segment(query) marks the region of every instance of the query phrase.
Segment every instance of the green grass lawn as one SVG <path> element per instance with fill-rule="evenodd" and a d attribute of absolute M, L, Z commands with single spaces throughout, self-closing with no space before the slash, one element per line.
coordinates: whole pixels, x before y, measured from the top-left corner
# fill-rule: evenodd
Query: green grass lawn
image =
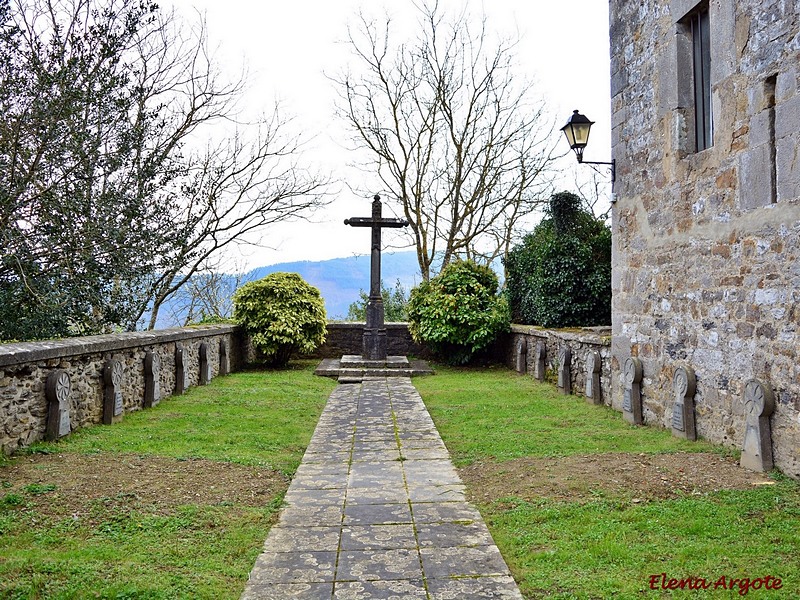
<path fill-rule="evenodd" d="M 481 503 L 480 509 L 526 598 L 580 598 L 715 597 L 800 598 L 800 489 L 798 483 L 776 473 L 763 485 L 740 489 L 675 494 L 669 498 L 637 498 L 636 492 L 602 493 L 571 499 L 532 494 L 525 498 L 504 496 L 502 488 L 494 489 L 494 500 Z M 414 380 L 457 466 L 480 465 L 484 471 L 501 471 L 516 460 L 534 457 L 549 460 L 552 470 L 558 470 L 560 457 L 604 453 L 625 453 L 636 456 L 683 452 L 708 452 L 715 456 L 736 454 L 703 442 L 692 443 L 675 438 L 667 431 L 652 427 L 634 427 L 625 423 L 621 414 L 606 407 L 591 406 L 578 396 L 562 397 L 554 387 L 500 368 L 478 370 L 437 367 L 437 376 Z M 671 579 L 681 580 L 703 577 L 707 589 L 667 590 Z M 764 589 L 776 585 L 774 578 L 765 583 L 764 577 L 781 578 L 781 589 Z M 704 585 L 696 578 L 691 585 Z"/>
<path fill-rule="evenodd" d="M 334 381 L 312 376 L 313 364 L 306 362 L 293 369 L 273 372 L 244 372 L 216 379 L 207 387 L 192 388 L 183 396 L 166 398 L 154 409 L 126 415 L 121 423 L 110 427 L 97 426 L 81 430 L 55 444 L 38 444 L 26 454 L 0 463 L 0 599 L 113 598 L 117 599 L 238 598 L 273 520 L 291 476 L 297 468 Z M 260 478 L 251 488 L 265 495 L 251 497 L 249 488 L 226 500 L 219 479 L 231 473 Z M 69 481 L 76 479 L 96 481 L 98 490 L 87 484 L 85 491 L 68 489 Z M 127 489 L 125 482 L 140 478 L 146 467 L 159 475 Z M 62 478 L 50 463 L 67 460 L 74 471 Z M 13 478 L 14 467 L 27 473 L 25 481 Z"/>
<path fill-rule="evenodd" d="M 121 599 L 235 598 L 239 596 L 334 382 L 311 374 L 313 364 L 305 363 L 287 371 L 237 373 L 163 402 L 155 409 L 127 415 L 118 426 L 85 428 L 56 444 L 37 444 L 30 452 L 0 465 L 0 599 L 111 598 Z M 800 490 L 796 482 L 775 474 L 764 485 L 718 491 L 680 492 L 667 498 L 641 496 L 640 492 L 589 486 L 573 498 L 538 494 L 509 495 L 500 484 L 490 490 L 495 494 L 479 506 L 526 598 L 742 597 L 741 581 L 722 591 L 719 578 L 759 580 L 760 589 L 747 589 L 749 598 L 800 598 Z M 703 443 L 685 442 L 658 428 L 629 426 L 615 410 L 588 405 L 581 397 L 561 397 L 553 387 L 500 368 L 475 370 L 438 367 L 436 376 L 414 380 L 458 466 L 502 474 L 533 459 L 556 471 L 566 459 L 615 454 L 648 458 L 700 452 L 719 459 L 736 453 Z M 711 589 L 676 591 L 660 589 L 672 578 L 703 577 Z M 259 479 L 254 485 L 227 496 L 226 474 L 235 481 Z M 765 591 L 763 577 L 781 577 L 782 589 Z"/>

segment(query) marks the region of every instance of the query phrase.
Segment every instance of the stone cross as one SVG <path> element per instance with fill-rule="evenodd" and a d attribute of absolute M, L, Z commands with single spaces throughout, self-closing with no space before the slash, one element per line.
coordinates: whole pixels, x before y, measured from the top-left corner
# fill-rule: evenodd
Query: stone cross
<path fill-rule="evenodd" d="M 145 356 L 144 367 L 145 390 L 144 395 L 144 408 L 150 408 L 156 406 L 160 401 L 161 397 L 160 382 L 160 371 L 161 363 L 159 355 L 152 351 L 148 351 Z"/>
<path fill-rule="evenodd" d="M 561 388 L 563 394 L 571 394 L 572 390 L 571 385 L 571 349 L 565 345 L 560 348 L 559 353 L 558 388 Z"/>
<path fill-rule="evenodd" d="M 671 425 L 673 435 L 693 441 L 697 439 L 695 421 L 694 398 L 696 387 L 696 377 L 693 370 L 689 367 L 678 367 L 675 372 L 673 379 L 673 383 L 676 399 L 673 409 Z"/>
<path fill-rule="evenodd" d="M 46 440 L 53 441 L 69 434 L 71 430 L 69 397 L 71 390 L 71 382 L 68 374 L 62 370 L 55 370 L 48 375 L 46 382 L 46 394 L 48 409 L 46 432 Z"/>
<path fill-rule="evenodd" d="M 199 356 L 200 374 L 199 379 L 200 385 L 208 385 L 212 378 L 212 369 L 209 357 L 209 348 L 208 343 L 204 342 L 200 344 L 199 351 Z"/>
<path fill-rule="evenodd" d="M 641 390 L 640 386 L 643 375 L 642 363 L 637 357 L 628 357 L 625 362 L 623 375 L 625 386 L 623 404 L 623 414 L 626 421 L 633 424 L 639 425 L 643 424 Z"/>
<path fill-rule="evenodd" d="M 589 351 L 586 358 L 586 373 L 585 394 L 587 401 L 592 404 L 602 404 L 600 385 L 601 357 L 597 351 Z"/>
<path fill-rule="evenodd" d="M 746 383 L 744 390 L 744 396 L 746 419 L 746 428 L 743 448 L 740 460 L 740 466 L 757 471 L 770 471 L 773 467 L 773 455 L 772 451 L 770 417 L 774 410 L 774 397 L 771 389 L 757 380 L 753 379 Z"/>
<path fill-rule="evenodd" d="M 397 228 L 404 227 L 409 224 L 407 220 L 394 218 L 381 218 L 382 207 L 380 198 L 377 194 L 373 200 L 371 217 L 356 217 L 344 220 L 345 225 L 356 227 L 370 227 L 372 232 L 370 283 L 370 292 L 366 314 L 366 324 L 363 336 L 363 358 L 367 360 L 385 360 L 387 355 L 386 332 L 384 325 L 384 310 L 380 287 L 381 235 L 381 228 Z"/>
<path fill-rule="evenodd" d="M 121 420 L 124 408 L 123 404 L 122 385 L 124 370 L 123 363 L 118 359 L 112 359 L 107 361 L 103 369 L 104 389 L 103 423 L 108 425 Z"/>
<path fill-rule="evenodd" d="M 528 345 L 525 337 L 521 337 L 517 340 L 515 352 L 516 371 L 521 374 L 525 374 L 527 371 L 527 357 Z"/>
<path fill-rule="evenodd" d="M 546 372 L 546 346 L 545 342 L 540 340 L 537 344 L 535 358 L 535 376 L 538 381 L 542 382 L 545 380 Z"/>
<path fill-rule="evenodd" d="M 188 369 L 186 367 L 186 358 L 185 351 L 182 345 L 176 343 L 175 354 L 175 394 L 181 395 L 188 389 L 189 385 Z"/>

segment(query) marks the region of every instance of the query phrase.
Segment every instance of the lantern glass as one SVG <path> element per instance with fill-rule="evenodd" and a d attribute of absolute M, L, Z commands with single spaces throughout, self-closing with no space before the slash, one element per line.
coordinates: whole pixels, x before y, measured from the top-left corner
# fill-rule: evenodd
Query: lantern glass
<path fill-rule="evenodd" d="M 571 148 L 577 153 L 580 161 L 582 153 L 588 142 L 591 127 L 594 123 L 585 116 L 580 114 L 578 110 L 574 110 L 566 125 L 561 128 L 565 135 Z"/>

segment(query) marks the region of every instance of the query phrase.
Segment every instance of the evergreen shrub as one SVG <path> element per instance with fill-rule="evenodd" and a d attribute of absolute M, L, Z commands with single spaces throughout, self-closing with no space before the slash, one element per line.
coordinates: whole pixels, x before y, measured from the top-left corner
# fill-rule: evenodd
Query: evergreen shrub
<path fill-rule="evenodd" d="M 440 274 L 412 289 L 408 305 L 409 330 L 413 339 L 418 343 L 423 343 L 440 358 L 451 364 L 465 364 L 476 354 L 488 347 L 500 333 L 508 331 L 510 322 L 507 301 L 504 296 L 498 294 L 498 278 L 490 268 L 470 261 L 459 261 L 447 265 Z"/>
<path fill-rule="evenodd" d="M 256 350 L 262 354 L 268 365 L 281 367 L 286 365 L 293 354 L 313 352 L 320 344 L 324 343 L 327 331 L 327 322 L 323 299 L 318 289 L 305 282 L 299 274 L 279 272 L 241 286 L 233 296 L 235 321 L 243 325 L 249 335 Z"/>
<path fill-rule="evenodd" d="M 522 242 L 511 250 L 506 261 L 506 290 L 513 322 L 551 327 L 571 327 L 611 325 L 611 232 L 604 222 L 582 208 L 580 198 L 568 191 L 552 195 L 546 217 L 534 230 L 523 238 Z"/>

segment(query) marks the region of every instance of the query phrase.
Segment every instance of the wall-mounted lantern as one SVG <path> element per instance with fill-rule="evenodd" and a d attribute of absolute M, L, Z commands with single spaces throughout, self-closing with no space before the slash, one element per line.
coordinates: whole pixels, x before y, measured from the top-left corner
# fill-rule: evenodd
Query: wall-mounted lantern
<path fill-rule="evenodd" d="M 587 161 L 583 160 L 583 152 L 588 143 L 591 127 L 594 123 L 584 115 L 580 114 L 578 110 L 574 110 L 566 124 L 561 130 L 565 135 L 571 148 L 575 153 L 580 164 L 606 165 L 610 167 L 612 183 L 615 183 L 616 167 L 615 160 L 608 162 L 603 162 Z"/>

